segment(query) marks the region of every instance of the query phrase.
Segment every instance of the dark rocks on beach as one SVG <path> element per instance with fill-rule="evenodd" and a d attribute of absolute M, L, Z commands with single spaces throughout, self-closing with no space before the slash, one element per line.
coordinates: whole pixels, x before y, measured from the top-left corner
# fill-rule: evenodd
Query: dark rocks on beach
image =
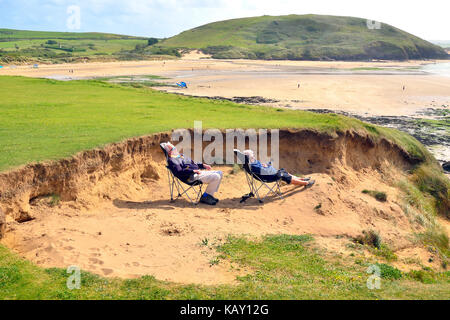
<path fill-rule="evenodd" d="M 269 103 L 276 103 L 280 102 L 279 100 L 269 99 L 259 96 L 243 97 L 239 97 L 227 98 L 219 96 L 211 96 L 213 97 L 206 96 L 202 96 L 190 95 L 178 92 L 171 92 L 178 95 L 188 96 L 196 98 L 204 98 L 212 100 L 221 100 L 230 101 L 235 103 L 246 104 L 251 104 L 253 105 Z"/>
<path fill-rule="evenodd" d="M 231 99 L 230 100 L 236 103 L 252 104 L 271 103 L 276 103 L 280 101 L 272 99 L 268 99 L 258 96 L 253 96 L 251 97 L 234 97 Z"/>
<path fill-rule="evenodd" d="M 224 100 L 242 104 L 257 104 L 272 103 L 276 103 L 280 101 L 272 99 L 267 99 L 260 96 L 244 97 L 238 97 L 228 98 L 217 96 L 213 96 L 215 97 L 201 97 L 203 98 L 207 98 L 213 100 Z"/>
<path fill-rule="evenodd" d="M 382 126 L 395 128 L 410 134 L 423 144 L 427 146 L 441 145 L 446 146 L 450 146 L 450 136 L 444 134 L 426 122 L 421 122 L 419 118 L 417 118 L 406 116 L 362 116 L 347 112 L 339 111 L 335 111 L 327 109 L 308 109 L 308 111 L 323 114 L 333 113 L 356 118 L 369 123 Z M 428 116 L 434 115 L 438 119 L 441 115 L 442 110 L 436 109 L 427 109 L 426 111 Z"/>

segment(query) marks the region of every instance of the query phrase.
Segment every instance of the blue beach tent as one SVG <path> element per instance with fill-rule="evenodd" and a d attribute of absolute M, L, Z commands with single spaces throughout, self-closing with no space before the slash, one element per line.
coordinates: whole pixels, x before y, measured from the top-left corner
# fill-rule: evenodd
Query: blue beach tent
<path fill-rule="evenodd" d="M 181 83 L 177 83 L 177 87 L 178 86 L 182 88 L 187 88 L 187 84 L 184 82 L 179 82 Z"/>

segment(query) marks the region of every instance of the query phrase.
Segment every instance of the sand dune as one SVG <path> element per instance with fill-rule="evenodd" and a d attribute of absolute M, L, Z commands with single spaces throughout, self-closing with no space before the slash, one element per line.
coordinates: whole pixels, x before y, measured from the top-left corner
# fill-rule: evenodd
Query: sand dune
<path fill-rule="evenodd" d="M 266 234 L 313 234 L 321 248 L 336 253 L 348 254 L 347 245 L 364 230 L 374 229 L 380 232 L 384 242 L 407 258 L 421 254 L 423 248 L 409 238 L 410 232 L 423 229 L 401 209 L 401 195 L 393 182 L 402 178 L 412 162 L 404 152 L 387 142 L 374 143 L 369 138 L 350 133 L 328 138 L 307 131 L 281 133 L 281 165 L 295 174 L 312 176 L 318 183 L 311 189 L 283 186 L 284 200 L 270 198 L 264 205 L 252 198 L 242 205 L 240 198 L 249 191 L 243 171 L 233 175 L 231 167 L 216 167 L 224 171 L 224 180 L 217 196 L 222 200 L 216 207 L 193 206 L 184 200 L 170 203 L 165 161 L 158 143 L 168 138 L 165 134 L 133 139 L 98 150 L 87 151 L 66 160 L 26 167 L 0 175 L 0 192 L 9 196 L 3 198 L 2 207 L 7 211 L 8 227 L 2 243 L 40 266 L 65 268 L 74 265 L 103 276 L 133 278 L 150 274 L 160 279 L 184 283 L 216 284 L 233 282 L 237 274 L 244 273 L 248 270 L 232 271 L 227 264 L 210 265 L 216 254 L 214 247 L 226 240 L 228 235 L 244 235 L 255 237 Z M 361 191 L 365 189 L 382 190 L 388 194 L 388 202 L 379 202 Z M 439 269 L 440 258 L 433 256 L 433 264 L 427 263 L 431 253 L 422 257 L 422 264 Z M 61 195 L 61 202 L 54 204 L 47 195 L 55 193 Z M 202 245 L 202 239 L 208 239 L 209 246 Z M 286 141 L 298 147 L 293 149 Z"/>

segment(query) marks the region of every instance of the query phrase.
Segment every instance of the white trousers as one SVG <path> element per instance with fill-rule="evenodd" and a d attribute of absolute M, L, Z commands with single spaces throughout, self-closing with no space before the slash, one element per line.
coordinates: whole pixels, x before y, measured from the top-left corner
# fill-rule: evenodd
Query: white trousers
<path fill-rule="evenodd" d="M 213 196 L 218 190 L 220 186 L 223 176 L 223 175 L 222 171 L 201 171 L 196 177 L 196 179 L 201 181 L 203 183 L 208 185 L 206 190 L 205 192 L 210 195 Z"/>

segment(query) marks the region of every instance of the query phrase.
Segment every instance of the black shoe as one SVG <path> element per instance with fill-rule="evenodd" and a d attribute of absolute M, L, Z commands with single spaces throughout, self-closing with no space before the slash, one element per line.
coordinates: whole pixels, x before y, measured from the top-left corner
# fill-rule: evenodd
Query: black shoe
<path fill-rule="evenodd" d="M 217 202 L 212 196 L 208 195 L 206 196 L 202 196 L 200 200 L 201 203 L 209 205 L 214 206 L 218 203 Z"/>
<path fill-rule="evenodd" d="M 315 184 L 315 180 L 311 180 L 305 188 L 310 188 Z"/>

